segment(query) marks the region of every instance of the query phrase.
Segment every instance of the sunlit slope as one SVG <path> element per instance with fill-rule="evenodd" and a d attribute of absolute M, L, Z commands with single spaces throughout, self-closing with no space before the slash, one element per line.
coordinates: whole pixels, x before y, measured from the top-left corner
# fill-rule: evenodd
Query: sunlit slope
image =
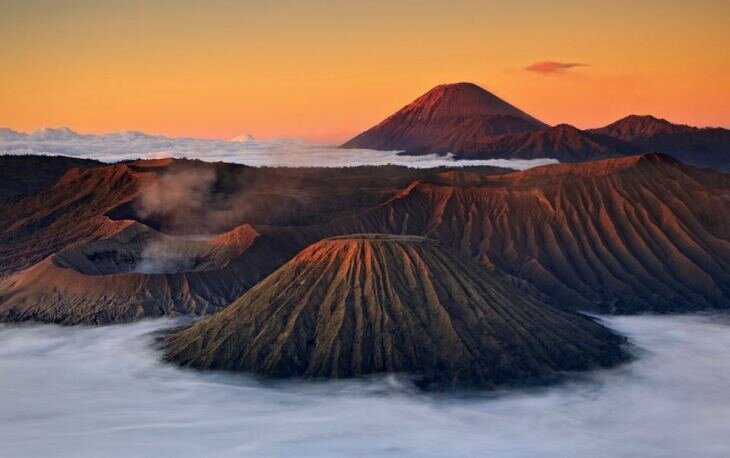
<path fill-rule="evenodd" d="M 622 360 L 621 339 L 596 323 L 580 315 L 562 312 L 537 302 L 469 259 L 463 259 L 437 242 L 420 237 L 364 234 L 323 240 L 307 248 L 222 311 L 166 338 L 167 358 L 191 367 L 249 371 L 277 377 L 340 378 L 385 372 L 404 372 L 419 375 L 426 384 L 493 386 L 546 378 L 563 371 L 613 365 Z"/>
<path fill-rule="evenodd" d="M 340 221 L 322 230 L 348 232 L 368 231 L 416 234 L 438 239 L 491 268 L 496 268 L 537 288 L 557 305 L 614 312 L 671 311 L 730 306 L 730 176 L 686 167 L 666 156 L 652 154 L 580 164 L 548 166 L 488 179 L 489 183 L 476 186 L 452 186 L 423 182 L 415 183 L 389 202 L 356 218 Z"/>

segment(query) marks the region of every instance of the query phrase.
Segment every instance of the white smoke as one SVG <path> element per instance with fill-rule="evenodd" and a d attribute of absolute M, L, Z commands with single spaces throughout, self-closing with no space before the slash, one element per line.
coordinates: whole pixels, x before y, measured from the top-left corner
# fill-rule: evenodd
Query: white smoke
<path fill-rule="evenodd" d="M 487 165 L 523 169 L 558 162 L 553 159 L 518 160 L 495 159 L 491 160 L 468 160 L 456 161 L 451 155 L 399 156 L 397 151 L 381 151 L 357 149 L 340 149 L 333 145 L 315 145 L 291 139 L 257 140 L 250 136 L 230 141 L 189 138 L 174 138 L 150 135 L 138 132 L 122 132 L 99 135 L 82 135 L 64 128 L 56 129 L 45 129 L 29 134 L 20 133 L 7 129 L 0 129 L 0 154 L 37 154 L 60 155 L 95 159 L 106 162 L 143 158 L 184 157 L 214 162 L 219 161 L 244 164 L 253 166 L 332 167 L 393 164 L 413 167 L 464 166 Z"/>
<path fill-rule="evenodd" d="M 187 248 L 185 243 L 172 244 L 166 239 L 150 241 L 142 250 L 139 262 L 135 265 L 134 272 L 149 274 L 158 274 L 183 272 L 193 270 L 196 266 L 197 261 L 196 257 L 200 251 L 193 249 Z"/>
<path fill-rule="evenodd" d="M 393 378 L 331 383 L 260 382 L 250 377 L 182 370 L 160 362 L 150 332 L 172 325 L 171 321 L 144 321 L 129 325 L 94 328 L 45 326 L 0 326 L 0 456 L 16 457 L 237 456 L 398 456 L 603 457 L 632 456 L 643 457 L 730 456 L 730 397 L 726 391 L 730 374 L 730 321 L 726 315 L 620 317 L 605 319 L 608 324 L 628 336 L 637 347 L 639 360 L 619 368 L 590 374 L 561 386 L 487 395 L 428 395 L 415 391 Z"/>

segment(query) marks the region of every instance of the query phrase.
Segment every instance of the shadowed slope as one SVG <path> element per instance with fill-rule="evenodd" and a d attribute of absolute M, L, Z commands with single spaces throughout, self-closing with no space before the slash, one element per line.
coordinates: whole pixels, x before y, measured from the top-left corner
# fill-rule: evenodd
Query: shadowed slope
<path fill-rule="evenodd" d="M 84 168 L 98 167 L 103 165 L 102 163 L 92 160 L 60 156 L 34 156 L 12 155 L 0 155 L 0 201 L 12 199 L 32 193 L 52 184 L 57 180 L 69 169 L 73 167 Z"/>
<path fill-rule="evenodd" d="M 666 120 L 648 116 L 631 115 L 602 128 L 593 130 L 594 133 L 613 137 L 632 144 L 637 152 L 654 151 L 672 155 L 687 164 L 705 167 L 709 167 L 724 171 L 730 171 L 730 130 L 721 128 L 700 128 L 672 123 Z"/>
<path fill-rule="evenodd" d="M 459 159 L 486 159 L 501 158 L 516 159 L 555 158 L 563 162 L 579 162 L 595 160 L 618 156 L 624 156 L 633 152 L 638 152 L 634 146 L 615 138 L 606 135 L 580 130 L 570 125 L 562 124 L 539 131 L 514 135 L 506 135 L 489 142 L 465 143 L 458 145 L 453 151 Z"/>
<path fill-rule="evenodd" d="M 466 385 L 487 387 L 545 379 L 561 371 L 612 365 L 622 360 L 621 339 L 598 324 L 582 316 L 558 311 L 533 301 L 471 261 L 462 259 L 433 240 L 410 236 L 356 235 L 325 240 L 310 246 L 223 311 L 166 338 L 167 359 L 198 368 L 250 371 L 277 377 L 338 378 L 385 372 L 407 372 L 422 377 L 422 382 L 443 385 Z"/>
<path fill-rule="evenodd" d="M 137 171 L 124 164 L 88 169 L 71 168 L 52 186 L 18 200 L 0 204 L 0 277 L 30 266 L 65 248 L 116 233 L 123 225 L 104 216 L 105 212 L 125 202 L 132 200 L 152 177 L 151 173 Z"/>

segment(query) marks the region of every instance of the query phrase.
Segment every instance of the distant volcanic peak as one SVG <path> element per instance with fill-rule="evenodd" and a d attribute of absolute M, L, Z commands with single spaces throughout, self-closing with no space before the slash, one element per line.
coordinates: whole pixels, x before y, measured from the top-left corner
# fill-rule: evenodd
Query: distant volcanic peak
<path fill-rule="evenodd" d="M 595 129 L 596 132 L 629 141 L 639 138 L 646 138 L 662 134 L 692 131 L 697 129 L 690 126 L 671 123 L 665 119 L 659 118 L 649 115 L 630 115 L 600 129 Z"/>
<path fill-rule="evenodd" d="M 437 86 L 415 100 L 374 127 L 364 132 L 342 145 L 346 148 L 366 148 L 386 150 L 402 150 L 419 153 L 436 153 L 451 152 L 461 144 L 465 142 L 471 143 L 484 140 L 484 138 L 513 133 L 531 132 L 545 128 L 545 124 L 473 83 L 457 83 Z"/>
<path fill-rule="evenodd" d="M 596 323 L 578 315 L 564 313 L 534 302 L 472 261 L 461 258 L 438 243 L 422 237 L 362 234 L 326 239 L 311 245 L 220 313 L 166 337 L 166 359 L 197 368 L 250 371 L 276 377 L 341 378 L 388 372 L 415 374 L 423 383 L 441 386 L 464 385 L 486 387 L 524 383 L 553 376 L 560 371 L 612 365 L 624 359 L 620 339 Z"/>
<path fill-rule="evenodd" d="M 430 120 L 451 117 L 491 116 L 495 115 L 510 116 L 528 120 L 540 126 L 545 126 L 545 124 L 513 106 L 491 93 L 473 83 L 462 82 L 451 84 L 443 84 L 435 87 L 405 107 L 401 112 L 419 112 L 425 114 Z"/>

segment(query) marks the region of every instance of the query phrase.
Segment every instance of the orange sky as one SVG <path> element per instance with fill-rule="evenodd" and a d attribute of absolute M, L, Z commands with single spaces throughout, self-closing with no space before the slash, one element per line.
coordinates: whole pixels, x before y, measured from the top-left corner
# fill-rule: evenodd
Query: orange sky
<path fill-rule="evenodd" d="M 329 2 L 280 2 L 189 1 L 127 2 L 5 0 L 0 5 L 0 125 L 24 131 L 64 125 L 82 132 L 134 130 L 178 136 L 229 138 L 244 132 L 260 138 L 288 136 L 328 142 L 339 142 L 375 123 L 439 82 L 474 81 L 547 123 L 567 122 L 580 127 L 600 126 L 630 113 L 655 115 L 690 124 L 730 126 L 730 0 L 681 1 L 451 1 L 362 2 L 334 5 Z M 549 74 L 526 71 L 525 67 L 540 61 L 586 64 Z"/>

